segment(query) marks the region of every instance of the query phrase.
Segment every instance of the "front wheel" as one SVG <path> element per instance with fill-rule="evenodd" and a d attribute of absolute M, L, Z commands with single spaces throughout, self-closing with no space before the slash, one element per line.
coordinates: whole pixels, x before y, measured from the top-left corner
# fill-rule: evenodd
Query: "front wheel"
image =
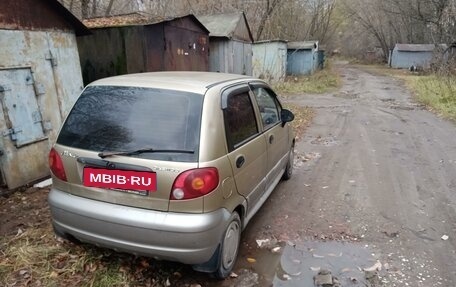
<path fill-rule="evenodd" d="M 223 279 L 229 276 L 234 266 L 237 256 L 239 249 L 241 233 L 241 223 L 240 218 L 237 212 L 233 212 L 229 223 L 221 243 L 221 251 L 218 258 L 218 269 L 214 274 L 216 278 Z"/>
<path fill-rule="evenodd" d="M 289 155 L 285 171 L 282 177 L 285 180 L 289 180 L 292 176 L 293 172 L 294 158 L 294 144 L 293 144 L 289 152 Z"/>

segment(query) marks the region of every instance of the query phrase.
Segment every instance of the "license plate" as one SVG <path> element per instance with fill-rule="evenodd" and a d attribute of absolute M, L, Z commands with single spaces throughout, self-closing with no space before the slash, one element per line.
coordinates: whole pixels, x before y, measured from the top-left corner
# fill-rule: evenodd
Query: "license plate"
<path fill-rule="evenodd" d="M 113 189 L 118 189 L 128 191 L 156 191 L 157 187 L 157 178 L 155 172 L 132 171 L 122 170 L 113 170 L 109 169 L 85 167 L 83 174 L 83 185 L 89 187 L 93 187 Z"/>

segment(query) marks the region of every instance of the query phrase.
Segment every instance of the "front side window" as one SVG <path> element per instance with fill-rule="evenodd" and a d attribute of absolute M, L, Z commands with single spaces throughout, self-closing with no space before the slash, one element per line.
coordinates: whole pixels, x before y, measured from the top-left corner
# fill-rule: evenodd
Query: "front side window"
<path fill-rule="evenodd" d="M 226 135 L 229 151 L 233 150 L 244 143 L 253 136 L 258 133 L 258 129 L 255 117 L 253 106 L 249 96 L 248 92 L 243 92 L 241 93 L 229 95 L 227 99 L 227 106 L 224 110 L 224 115 Z"/>
<path fill-rule="evenodd" d="M 264 129 L 267 129 L 280 121 L 280 106 L 277 101 L 274 95 L 268 89 L 261 87 L 255 87 L 253 89 L 259 108 L 261 116 Z"/>
<path fill-rule="evenodd" d="M 193 151 L 193 153 L 180 153 L 170 152 L 144 153 L 131 156 L 151 159 L 192 162 L 198 160 L 198 152 L 203 95 L 177 91 L 135 87 L 111 86 L 90 86 L 84 91 L 75 104 L 62 128 L 56 143 L 71 147 L 100 152 L 130 151 L 139 149 L 150 148 L 157 150 L 182 150 Z"/>

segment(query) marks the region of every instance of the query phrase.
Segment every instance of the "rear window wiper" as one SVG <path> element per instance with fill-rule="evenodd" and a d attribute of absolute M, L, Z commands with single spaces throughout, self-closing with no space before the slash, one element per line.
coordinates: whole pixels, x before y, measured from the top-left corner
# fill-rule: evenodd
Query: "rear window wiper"
<path fill-rule="evenodd" d="M 189 150 L 171 149 L 160 149 L 146 148 L 142 148 L 144 149 L 140 149 L 129 151 L 120 151 L 106 152 L 102 152 L 98 153 L 99 158 L 104 158 L 116 155 L 135 155 L 145 153 L 182 153 L 193 154 L 194 152 L 193 150 Z"/>

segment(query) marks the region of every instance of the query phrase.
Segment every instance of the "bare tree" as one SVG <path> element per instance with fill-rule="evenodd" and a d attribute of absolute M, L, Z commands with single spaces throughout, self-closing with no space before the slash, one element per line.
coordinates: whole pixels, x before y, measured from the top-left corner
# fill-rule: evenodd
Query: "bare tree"
<path fill-rule="evenodd" d="M 265 27 L 266 22 L 268 19 L 273 13 L 278 4 L 282 1 L 280 0 L 266 0 L 266 5 L 265 10 L 262 16 L 261 17 L 257 31 L 256 38 L 257 40 L 261 38 L 263 31 Z"/>
<path fill-rule="evenodd" d="M 381 1 L 369 0 L 344 0 L 344 5 L 346 13 L 348 19 L 352 19 L 352 25 L 361 25 L 370 36 L 374 37 L 379 47 L 381 47 L 385 59 L 388 57 L 390 49 L 397 43 L 433 43 L 437 44 L 454 42 L 456 37 L 456 0 L 385 0 Z"/>
<path fill-rule="evenodd" d="M 84 18 L 122 14 L 138 11 L 143 11 L 154 17 L 159 17 L 163 18 L 191 13 L 198 15 L 225 13 L 240 11 L 245 11 L 249 25 L 256 40 L 278 38 L 289 40 L 319 40 L 324 43 L 335 33 L 338 23 L 332 19 L 336 4 L 336 0 L 227 0 L 223 1 L 215 0 L 144 0 L 126 1 L 104 0 L 61 0 L 77 15 Z"/>
<path fill-rule="evenodd" d="M 345 8 L 348 16 L 355 20 L 358 23 L 375 38 L 383 53 L 383 57 L 387 59 L 390 50 L 394 44 L 394 40 L 390 37 L 393 34 L 395 21 L 394 19 L 388 19 L 388 15 L 384 13 L 384 2 L 372 0 L 353 0 L 345 2 Z"/>

